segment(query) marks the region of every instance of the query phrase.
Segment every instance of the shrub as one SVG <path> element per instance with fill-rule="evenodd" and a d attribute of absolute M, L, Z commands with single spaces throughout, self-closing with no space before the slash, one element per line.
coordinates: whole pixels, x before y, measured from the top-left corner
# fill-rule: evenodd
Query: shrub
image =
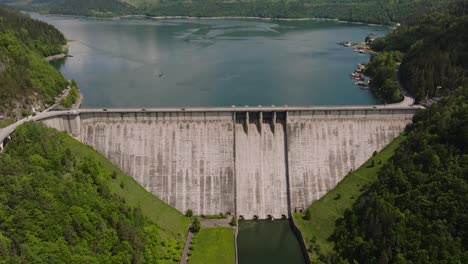
<path fill-rule="evenodd" d="M 185 216 L 189 218 L 193 216 L 193 211 L 190 209 L 188 209 L 185 214 Z"/>
<path fill-rule="evenodd" d="M 193 233 L 197 233 L 199 232 L 201 228 L 201 224 L 199 218 L 196 216 L 194 216 L 192 222 L 191 229 Z"/>
<path fill-rule="evenodd" d="M 309 209 L 306 209 L 304 215 L 303 219 L 306 220 L 310 220 L 311 218 L 311 213 Z"/>
<path fill-rule="evenodd" d="M 230 222 L 230 225 L 233 226 L 237 226 L 237 217 L 235 216 L 233 216 Z"/>

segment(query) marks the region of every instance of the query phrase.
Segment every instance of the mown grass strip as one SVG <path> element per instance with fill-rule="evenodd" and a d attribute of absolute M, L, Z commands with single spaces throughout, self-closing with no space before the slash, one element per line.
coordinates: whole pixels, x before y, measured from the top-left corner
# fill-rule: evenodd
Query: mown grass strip
<path fill-rule="evenodd" d="M 188 264 L 213 264 L 217 263 L 230 264 L 235 264 L 235 240 L 233 228 L 227 227 L 219 227 L 215 228 L 202 228 L 194 237 L 190 246 L 189 259 Z"/>

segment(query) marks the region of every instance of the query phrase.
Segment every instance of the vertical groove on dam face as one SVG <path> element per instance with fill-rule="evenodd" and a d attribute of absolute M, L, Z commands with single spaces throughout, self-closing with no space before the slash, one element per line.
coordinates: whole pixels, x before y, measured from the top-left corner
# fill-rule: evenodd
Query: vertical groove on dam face
<path fill-rule="evenodd" d="M 330 117 L 290 118 L 287 127 L 289 150 L 289 160 L 291 204 L 292 210 L 306 208 L 314 201 L 319 199 L 338 184 L 350 171 L 358 168 L 371 157 L 374 151 L 379 151 L 400 134 L 411 120 L 403 118 L 392 118 L 366 117 L 362 118 L 352 117 L 328 116 Z"/>
<path fill-rule="evenodd" d="M 182 212 L 191 209 L 197 214 L 216 214 L 234 211 L 234 201 L 233 128 L 232 115 L 222 120 L 179 120 L 175 117 L 169 117 L 162 120 L 153 118 L 124 116 L 119 118 L 115 116 L 111 118 L 103 117 L 82 118 L 82 142 L 90 145 L 107 157 L 125 172 L 130 175 L 147 190 Z"/>
<path fill-rule="evenodd" d="M 247 219 L 253 219 L 255 215 L 262 219 L 266 218 L 270 215 L 275 218 L 281 218 L 283 215 L 288 216 L 286 173 L 286 167 L 284 139 L 284 126 L 280 123 L 276 123 L 276 128 L 273 132 L 271 125 L 266 123 L 260 123 L 261 131 L 258 130 L 259 124 L 248 124 L 248 128 L 246 132 L 243 124 L 235 124 L 236 134 L 235 146 L 237 201 L 237 214 Z"/>

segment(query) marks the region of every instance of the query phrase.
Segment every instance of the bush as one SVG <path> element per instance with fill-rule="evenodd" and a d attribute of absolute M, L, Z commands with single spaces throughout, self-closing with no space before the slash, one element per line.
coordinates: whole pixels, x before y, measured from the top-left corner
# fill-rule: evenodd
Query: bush
<path fill-rule="evenodd" d="M 237 226 L 237 217 L 235 216 L 233 216 L 230 222 L 230 225 L 233 226 Z"/>
<path fill-rule="evenodd" d="M 199 218 L 196 216 L 194 216 L 192 222 L 191 226 L 191 230 L 193 233 L 197 233 L 199 232 L 201 228 L 201 224 Z"/>
<path fill-rule="evenodd" d="M 306 209 L 303 217 L 304 220 L 310 220 L 311 218 L 311 213 L 309 209 Z"/>
<path fill-rule="evenodd" d="M 185 214 L 185 216 L 189 218 L 193 216 L 193 211 L 190 209 L 188 209 Z"/>

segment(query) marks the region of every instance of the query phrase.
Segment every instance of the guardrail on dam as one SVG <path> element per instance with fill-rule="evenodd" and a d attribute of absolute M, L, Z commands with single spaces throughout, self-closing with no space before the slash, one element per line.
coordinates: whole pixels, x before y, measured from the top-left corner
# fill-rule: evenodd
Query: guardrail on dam
<path fill-rule="evenodd" d="M 209 215 L 230 212 L 246 219 L 290 216 L 291 212 L 305 208 L 339 183 L 350 170 L 356 169 L 372 156 L 374 151 L 379 151 L 402 132 L 411 119 L 418 107 L 381 108 L 369 107 L 312 107 L 306 108 L 272 107 L 265 108 L 117 109 L 83 109 L 52 113 L 40 121 L 51 127 L 68 132 L 82 142 L 91 146 L 107 157 L 146 189 L 182 212 L 191 209 L 197 214 Z"/>

